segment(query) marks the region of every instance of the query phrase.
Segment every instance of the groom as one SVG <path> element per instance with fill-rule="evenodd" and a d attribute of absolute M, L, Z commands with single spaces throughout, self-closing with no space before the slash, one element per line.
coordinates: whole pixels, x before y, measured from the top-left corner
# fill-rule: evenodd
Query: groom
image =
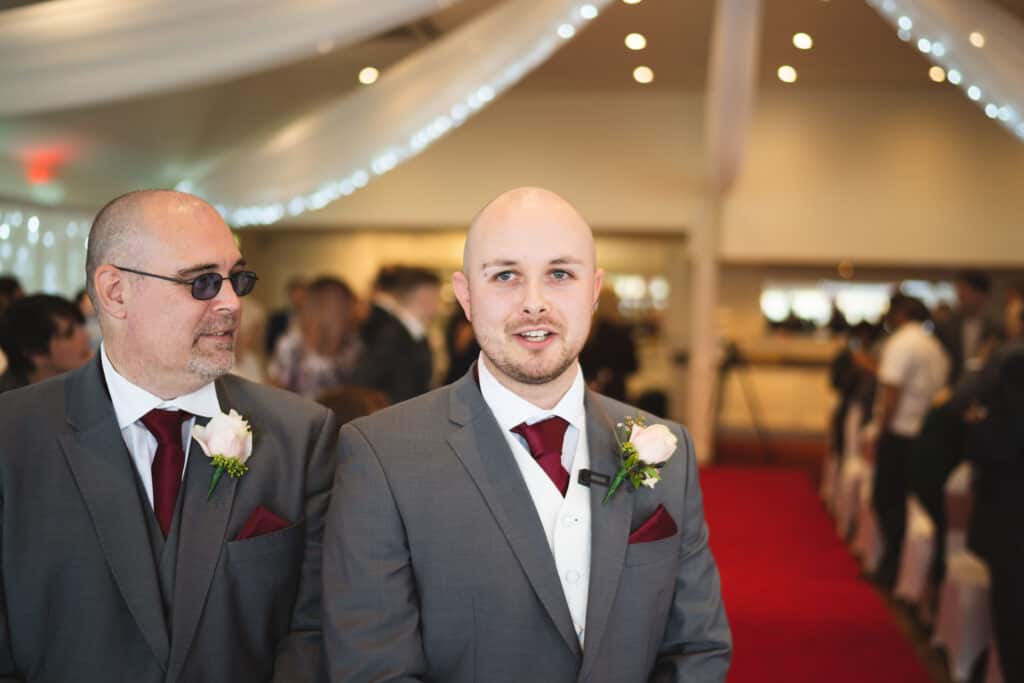
<path fill-rule="evenodd" d="M 89 235 L 86 281 L 105 337 L 96 359 L 79 370 L 0 396 L 0 681 L 176 683 L 313 682 L 321 673 L 320 580 L 322 524 L 335 460 L 337 425 L 326 410 L 293 396 L 227 375 L 233 363 L 242 297 L 252 290 L 257 276 L 247 270 L 230 231 L 212 207 L 191 195 L 147 190 L 116 199 L 99 212 Z M 226 461 L 239 477 L 224 474 L 214 483 L 210 461 L 191 427 L 199 425 L 210 455 L 247 457 L 248 472 Z M 229 428 L 242 425 L 221 415 L 235 410 L 252 430 L 237 439 Z"/>
<path fill-rule="evenodd" d="M 590 229 L 572 205 L 546 190 L 524 187 L 499 196 L 476 217 L 466 239 L 463 271 L 454 276 L 455 291 L 483 350 L 475 369 L 452 385 L 348 425 L 342 431 L 342 453 L 328 517 L 324 554 L 325 649 L 332 681 L 560 682 L 724 681 L 731 656 L 731 638 L 721 599 L 718 573 L 708 546 L 692 442 L 678 425 L 646 417 L 661 424 L 644 436 L 661 458 L 672 452 L 653 488 L 626 483 L 604 503 L 610 479 L 621 463 L 613 426 L 638 411 L 586 390 L 577 358 L 586 338 L 602 282 Z M 644 444 L 640 454 L 656 459 Z"/>

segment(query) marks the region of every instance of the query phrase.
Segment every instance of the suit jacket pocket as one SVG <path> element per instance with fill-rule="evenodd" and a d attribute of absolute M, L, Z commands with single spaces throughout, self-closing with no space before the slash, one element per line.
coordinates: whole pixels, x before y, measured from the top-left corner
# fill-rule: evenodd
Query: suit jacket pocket
<path fill-rule="evenodd" d="M 245 539 L 228 542 L 226 545 L 228 561 L 232 563 L 244 563 L 257 559 L 280 555 L 284 556 L 293 555 L 296 562 L 301 561 L 305 532 L 305 523 L 303 519 L 295 524 L 282 530 Z"/>
<path fill-rule="evenodd" d="M 679 557 L 680 541 L 680 535 L 676 535 L 651 542 L 628 544 L 624 561 L 626 566 L 637 566 L 657 563 Z"/>

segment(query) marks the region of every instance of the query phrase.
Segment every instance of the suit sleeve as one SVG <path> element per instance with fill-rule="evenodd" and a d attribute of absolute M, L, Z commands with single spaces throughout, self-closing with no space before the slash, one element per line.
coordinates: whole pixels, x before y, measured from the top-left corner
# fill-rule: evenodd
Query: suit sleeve
<path fill-rule="evenodd" d="M 16 667 L 10 641 L 10 634 L 6 606 L 6 599 L 2 580 L 0 580 L 0 683 L 13 683 L 22 679 L 15 677 Z M 2 479 L 0 479 L 0 531 L 3 527 L 3 491 Z M 2 547 L 2 535 L 0 535 L 0 547 Z"/>
<path fill-rule="evenodd" d="M 683 503 L 681 556 L 669 618 L 652 674 L 650 683 L 720 683 L 725 681 L 731 659 L 732 639 L 723 604 L 718 570 L 708 544 L 708 530 L 705 521 L 693 445 L 687 433 L 676 428 L 683 450 L 675 457 L 685 457 L 684 481 L 682 487 Z"/>
<path fill-rule="evenodd" d="M 330 681 L 337 683 L 356 681 L 371 683 L 420 681 L 425 674 L 426 661 L 421 638 L 418 597 L 404 525 L 385 472 L 372 446 L 358 428 L 349 424 L 341 432 L 341 460 L 337 470 L 328 519 L 324 555 L 324 635 Z"/>
<path fill-rule="evenodd" d="M 322 423 L 311 446 L 305 472 L 305 540 L 300 582 L 293 609 L 290 633 L 279 642 L 275 658 L 273 682 L 280 683 L 310 682 L 323 680 L 323 642 L 321 626 L 322 598 L 321 566 L 325 518 L 328 507 L 332 479 L 338 456 L 338 424 L 332 412 L 325 409 Z"/>

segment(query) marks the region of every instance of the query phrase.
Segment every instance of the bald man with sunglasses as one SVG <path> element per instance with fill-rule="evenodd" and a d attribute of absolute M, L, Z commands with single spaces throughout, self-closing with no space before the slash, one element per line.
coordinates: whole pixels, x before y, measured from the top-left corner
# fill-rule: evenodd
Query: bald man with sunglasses
<path fill-rule="evenodd" d="M 86 270 L 88 288 L 105 337 L 96 359 L 81 369 L 0 397 L 0 681 L 104 681 L 220 683 L 231 681 L 316 681 L 322 674 L 320 570 L 323 523 L 336 456 L 338 426 L 329 411 L 290 394 L 230 376 L 241 311 L 240 298 L 252 292 L 258 277 L 246 267 L 231 232 L 212 206 L 190 195 L 166 191 L 139 191 L 115 199 L 99 212 L 90 232 Z"/>

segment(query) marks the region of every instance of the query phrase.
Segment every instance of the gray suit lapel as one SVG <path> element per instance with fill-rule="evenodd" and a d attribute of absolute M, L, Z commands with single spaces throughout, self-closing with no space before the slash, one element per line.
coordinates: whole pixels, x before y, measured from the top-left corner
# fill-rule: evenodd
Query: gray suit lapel
<path fill-rule="evenodd" d="M 203 451 L 193 440 L 190 446 L 184 481 L 175 582 L 171 653 L 168 668 L 168 681 L 177 681 L 195 637 L 199 621 L 214 574 L 226 540 L 226 530 L 233 504 L 238 480 L 225 475 L 220 480 L 212 496 L 207 500 L 209 483 L 213 470 Z M 222 412 L 228 412 L 232 406 L 223 389 L 222 382 L 215 383 Z M 254 437 L 254 463 L 259 456 L 259 439 Z M 209 418 L 197 418 L 196 423 L 205 426 Z"/>
<path fill-rule="evenodd" d="M 569 648 L 576 656 L 580 656 L 580 648 L 546 537 L 528 489 L 500 428 L 486 405 L 471 372 L 453 385 L 450 402 L 450 418 L 462 428 L 450 434 L 448 441 L 474 481 L 500 527 L 534 590 Z"/>
<path fill-rule="evenodd" d="M 606 504 L 602 502 L 608 488 L 591 485 L 591 569 L 588 601 L 584 655 L 579 681 L 585 679 L 600 647 L 612 606 L 618 592 L 632 519 L 634 500 L 629 482 L 625 482 Z M 588 446 L 592 471 L 613 476 L 620 464 L 618 445 L 613 432 L 615 422 L 622 420 L 626 415 L 608 415 L 604 409 L 600 396 L 587 390 L 585 401 L 586 405 Z"/>
<path fill-rule="evenodd" d="M 144 516 L 148 511 L 141 508 L 134 465 L 117 425 L 115 413 L 104 383 L 99 357 L 69 379 L 67 415 L 74 432 L 59 436 L 60 444 L 90 515 L 102 550 L 125 602 L 161 667 L 166 667 L 169 653 L 169 638 L 163 614 L 160 590 Z"/>

